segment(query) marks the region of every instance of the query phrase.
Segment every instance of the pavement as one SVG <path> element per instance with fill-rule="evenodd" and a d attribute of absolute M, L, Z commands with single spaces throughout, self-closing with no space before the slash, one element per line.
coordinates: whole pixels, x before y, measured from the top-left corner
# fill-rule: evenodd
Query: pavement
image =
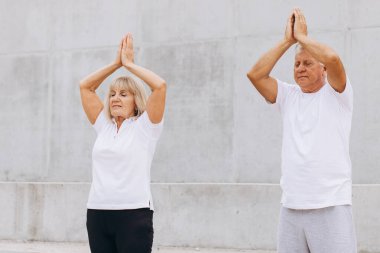
<path fill-rule="evenodd" d="M 42 242 L 33 242 L 11 241 L 0 241 L 0 253 L 90 253 L 90 251 L 87 243 L 64 243 Z M 198 248 L 191 248 L 169 247 L 154 247 L 153 253 L 218 253 L 275 253 L 275 251 L 249 250 L 227 249 L 220 249 Z"/>

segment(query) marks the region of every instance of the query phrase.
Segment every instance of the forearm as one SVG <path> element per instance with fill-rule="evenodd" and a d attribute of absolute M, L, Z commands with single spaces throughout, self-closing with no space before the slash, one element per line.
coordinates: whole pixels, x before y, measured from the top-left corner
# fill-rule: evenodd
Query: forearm
<path fill-rule="evenodd" d="M 142 80 L 149 86 L 152 91 L 160 89 L 165 88 L 165 80 L 164 80 L 159 76 L 153 72 L 149 70 L 137 65 L 133 63 L 128 63 L 130 64 L 125 65 L 126 69 L 138 77 Z"/>
<path fill-rule="evenodd" d="M 270 73 L 277 62 L 280 58 L 280 57 L 294 44 L 290 42 L 285 40 L 280 41 L 277 45 L 262 56 L 260 58 L 247 74 L 250 80 L 252 81 L 264 79 L 269 77 Z"/>
<path fill-rule="evenodd" d="M 115 63 L 112 63 L 92 73 L 83 79 L 80 83 L 80 88 L 83 89 L 87 89 L 93 91 L 95 91 L 105 79 L 109 76 L 121 66 Z"/>
<path fill-rule="evenodd" d="M 334 51 L 334 50 L 327 46 L 312 39 L 307 36 L 301 36 L 298 38 L 298 42 L 302 47 L 302 48 L 309 52 L 315 59 L 323 64 L 327 67 L 332 65 L 333 66 L 336 64 L 339 59 L 339 57 Z"/>

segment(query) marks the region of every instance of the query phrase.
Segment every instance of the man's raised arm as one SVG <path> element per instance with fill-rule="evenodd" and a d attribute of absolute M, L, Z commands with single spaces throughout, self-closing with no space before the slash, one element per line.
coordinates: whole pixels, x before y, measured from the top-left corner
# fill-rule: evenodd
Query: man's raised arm
<path fill-rule="evenodd" d="M 270 73 L 277 62 L 280 58 L 292 45 L 296 43 L 293 33 L 294 18 L 292 14 L 288 19 L 284 39 L 273 48 L 266 53 L 262 56 L 260 58 L 247 74 L 247 76 L 251 82 L 263 97 L 268 101 L 272 103 L 276 103 L 277 91 L 277 84 L 275 79 L 270 76 Z"/>
<path fill-rule="evenodd" d="M 336 91 L 340 93 L 344 91 L 346 83 L 346 77 L 345 70 L 340 58 L 336 52 L 332 49 L 326 45 L 324 45 L 312 39 L 307 36 L 307 27 L 305 18 L 303 14 L 300 9 L 295 9 L 294 12 L 295 19 L 294 30 L 294 37 L 302 47 L 304 49 L 310 53 L 313 57 L 324 65 L 326 69 L 328 82 Z"/>

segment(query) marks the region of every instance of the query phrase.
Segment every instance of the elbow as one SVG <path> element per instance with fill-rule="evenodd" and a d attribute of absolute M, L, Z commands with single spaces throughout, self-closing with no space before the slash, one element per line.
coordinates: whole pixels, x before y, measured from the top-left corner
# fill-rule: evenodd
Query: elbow
<path fill-rule="evenodd" d="M 246 74 L 248 79 L 252 82 L 253 81 L 255 76 L 252 72 L 249 72 Z"/>
<path fill-rule="evenodd" d="M 252 71 L 251 71 L 247 73 L 247 77 L 251 82 L 253 84 L 255 83 L 260 79 L 256 72 Z"/>
<path fill-rule="evenodd" d="M 333 53 L 329 53 L 326 57 L 326 62 L 328 62 L 328 65 L 335 65 L 339 63 L 340 62 L 340 58 L 336 53 L 332 52 Z"/>
<path fill-rule="evenodd" d="M 93 88 L 91 83 L 87 81 L 83 80 L 82 79 L 79 83 L 79 86 L 80 90 L 84 90 L 95 91 Z"/>
<path fill-rule="evenodd" d="M 79 87 L 81 90 L 85 88 L 86 86 L 86 84 L 83 80 L 79 82 Z"/>
<path fill-rule="evenodd" d="M 160 82 L 159 88 L 158 89 L 163 92 L 166 92 L 167 86 L 166 82 L 163 80 Z"/>

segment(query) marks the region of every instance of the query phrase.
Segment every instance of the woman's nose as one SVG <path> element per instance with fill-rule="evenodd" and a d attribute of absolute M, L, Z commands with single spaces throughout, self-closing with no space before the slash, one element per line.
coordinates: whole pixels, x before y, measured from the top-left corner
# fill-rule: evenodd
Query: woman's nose
<path fill-rule="evenodd" d="M 120 99 L 119 95 L 117 94 L 115 94 L 115 95 L 111 97 L 111 101 L 116 101 Z"/>

